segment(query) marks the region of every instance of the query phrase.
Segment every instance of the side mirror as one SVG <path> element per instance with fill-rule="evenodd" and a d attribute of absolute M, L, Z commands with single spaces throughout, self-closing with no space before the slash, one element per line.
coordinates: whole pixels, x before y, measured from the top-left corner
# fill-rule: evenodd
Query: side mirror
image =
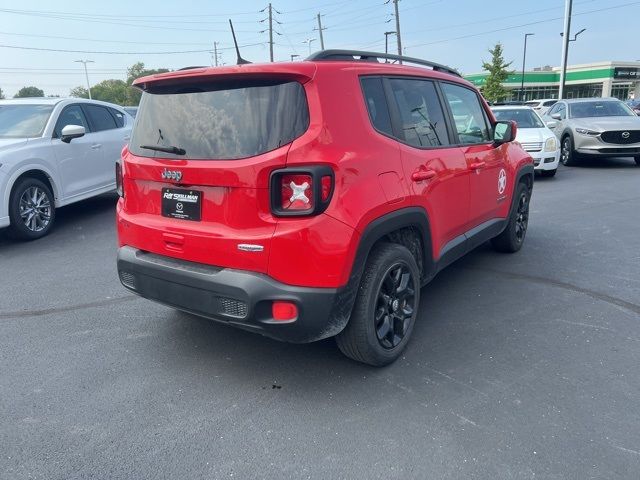
<path fill-rule="evenodd" d="M 493 141 L 496 146 L 501 144 L 510 142 L 514 141 L 517 133 L 517 125 L 515 121 L 498 121 L 494 126 L 494 130 Z"/>
<path fill-rule="evenodd" d="M 554 120 L 551 120 L 546 122 L 546 126 L 551 129 L 553 129 L 558 126 L 558 122 Z"/>
<path fill-rule="evenodd" d="M 561 113 L 554 113 L 550 115 L 550 117 L 556 120 L 561 120 L 562 118 L 560 114 Z"/>
<path fill-rule="evenodd" d="M 70 143 L 72 139 L 77 138 L 84 136 L 86 132 L 84 126 L 76 125 L 66 125 L 61 132 L 61 140 L 66 143 Z"/>

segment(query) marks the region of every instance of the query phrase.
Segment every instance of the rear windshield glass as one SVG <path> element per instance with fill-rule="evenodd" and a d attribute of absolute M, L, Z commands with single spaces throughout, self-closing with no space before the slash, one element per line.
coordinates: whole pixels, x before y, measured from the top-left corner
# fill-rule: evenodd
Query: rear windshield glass
<path fill-rule="evenodd" d="M 494 115 L 498 121 L 516 121 L 518 128 L 544 128 L 544 125 L 536 113 L 527 107 L 522 109 L 510 109 L 498 110 L 500 109 L 493 110 Z"/>
<path fill-rule="evenodd" d="M 613 116 L 634 116 L 634 114 L 622 101 L 592 101 L 588 102 L 570 103 L 570 118 L 576 118 L 598 117 Z"/>
<path fill-rule="evenodd" d="M 303 87 L 299 82 L 235 82 L 223 85 L 202 83 L 159 88 L 143 93 L 129 149 L 136 155 L 150 157 L 196 159 L 236 159 L 254 156 L 273 150 L 292 141 L 307 130 L 309 123 L 309 114 Z M 174 154 L 160 151 L 142 146 L 173 150 Z"/>
<path fill-rule="evenodd" d="M 48 120 L 53 109 L 53 105 L 38 105 L 34 104 L 20 105 L 0 105 L 0 138 L 28 138 L 41 136 Z"/>

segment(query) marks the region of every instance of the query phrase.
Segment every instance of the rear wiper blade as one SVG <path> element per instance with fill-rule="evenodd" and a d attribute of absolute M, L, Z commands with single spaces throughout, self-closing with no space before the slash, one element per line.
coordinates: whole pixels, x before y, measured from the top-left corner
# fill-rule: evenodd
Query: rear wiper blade
<path fill-rule="evenodd" d="M 140 148 L 143 149 L 147 149 L 157 151 L 179 155 L 186 155 L 186 150 L 182 148 L 174 146 L 165 146 L 141 145 Z"/>

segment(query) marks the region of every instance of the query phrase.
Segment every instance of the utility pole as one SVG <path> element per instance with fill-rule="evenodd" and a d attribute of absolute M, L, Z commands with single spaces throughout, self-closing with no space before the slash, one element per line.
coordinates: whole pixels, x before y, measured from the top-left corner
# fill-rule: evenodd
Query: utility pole
<path fill-rule="evenodd" d="M 319 12 L 317 15 L 317 20 L 318 26 L 317 30 L 319 31 L 319 36 L 321 48 L 323 51 L 324 49 L 323 30 L 326 29 L 322 27 L 321 19 L 321 15 Z"/>
<path fill-rule="evenodd" d="M 402 54 L 401 33 L 400 26 L 399 11 L 398 4 L 399 0 L 393 0 L 395 11 L 396 29 L 397 41 L 397 45 L 398 55 L 401 56 Z M 401 59 L 399 63 L 402 63 Z"/>
<path fill-rule="evenodd" d="M 218 61 L 217 42 L 214 41 L 214 63 L 217 68 L 218 65 Z"/>
<path fill-rule="evenodd" d="M 388 54 L 388 36 L 391 35 L 392 35 L 397 33 L 394 31 L 386 31 L 388 32 L 384 32 L 385 38 L 385 54 Z M 387 63 L 386 59 L 385 62 L 386 63 Z"/>
<path fill-rule="evenodd" d="M 272 9 L 272 5 L 270 2 L 268 6 L 269 29 L 269 34 L 270 56 L 270 61 L 272 62 L 274 61 L 273 46 L 273 22 Z"/>
<path fill-rule="evenodd" d="M 277 15 L 282 13 L 273 7 L 270 2 L 267 7 L 263 8 L 260 12 L 268 11 L 268 15 L 267 18 L 260 20 L 259 23 L 263 23 L 268 21 L 268 28 L 259 32 L 260 33 L 265 33 L 268 29 L 269 37 L 270 57 L 270 61 L 273 62 L 274 60 L 274 44 L 273 37 L 274 33 L 278 35 L 282 34 L 276 31 L 275 31 L 273 26 L 274 22 L 277 24 L 281 24 L 274 16 L 274 11 Z"/>
<path fill-rule="evenodd" d="M 565 93 L 566 71 L 567 67 L 569 43 L 570 39 L 570 33 L 572 10 L 572 0 L 566 0 L 565 5 L 564 31 L 563 34 L 563 48 L 562 53 L 560 82 L 558 99 L 563 99 Z"/>
<path fill-rule="evenodd" d="M 532 36 L 535 34 L 533 33 L 526 33 L 524 37 L 523 63 L 522 64 L 521 86 L 520 95 L 520 100 L 523 101 L 525 100 L 524 91 L 524 82 L 525 68 L 526 60 L 527 40 L 528 36 Z"/>
<path fill-rule="evenodd" d="M 92 99 L 90 88 L 90 86 L 87 69 L 87 63 L 94 63 L 94 61 L 88 60 L 76 60 L 75 63 L 83 63 L 84 67 L 85 74 L 89 99 Z"/>

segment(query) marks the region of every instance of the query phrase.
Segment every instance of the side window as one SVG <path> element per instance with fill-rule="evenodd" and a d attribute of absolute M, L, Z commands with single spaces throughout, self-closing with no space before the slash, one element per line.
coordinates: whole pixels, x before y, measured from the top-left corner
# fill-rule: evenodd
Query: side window
<path fill-rule="evenodd" d="M 548 107 L 555 105 L 557 101 L 555 100 L 551 100 L 550 101 L 544 102 L 543 106 Z"/>
<path fill-rule="evenodd" d="M 546 115 L 550 115 L 558 112 L 558 111 L 560 104 L 556 104 L 550 108 Z"/>
<path fill-rule="evenodd" d="M 361 83 L 364 96 L 371 121 L 376 130 L 391 136 L 393 135 L 390 116 L 381 78 L 363 78 Z"/>
<path fill-rule="evenodd" d="M 82 105 L 87 112 L 87 113 L 95 131 L 100 131 L 118 128 L 116 122 L 113 116 L 109 112 L 109 110 L 105 107 L 89 104 Z"/>
<path fill-rule="evenodd" d="M 491 133 L 488 125 L 485 119 L 486 116 L 475 92 L 467 88 L 449 83 L 442 83 L 442 87 L 446 98 L 452 112 L 459 139 L 462 144 L 473 144 L 491 142 Z"/>
<path fill-rule="evenodd" d="M 416 147 L 436 147 L 450 144 L 443 110 L 433 82 L 425 80 L 413 79 L 400 79 L 394 78 L 389 80 L 394 99 L 397 105 L 401 123 L 400 127 L 406 143 Z"/>
<path fill-rule="evenodd" d="M 73 104 L 64 108 L 57 121 L 54 130 L 54 138 L 60 138 L 62 130 L 66 125 L 76 125 L 83 126 L 87 132 L 90 132 L 89 126 L 82 110 L 78 104 Z"/>
<path fill-rule="evenodd" d="M 115 120 L 117 127 L 118 128 L 119 128 L 123 127 L 125 123 L 124 114 L 117 110 L 112 108 L 109 108 L 110 113 L 111 113 Z"/>
<path fill-rule="evenodd" d="M 561 117 L 562 120 L 566 119 L 566 108 L 565 104 L 558 104 L 558 108 L 557 113 L 559 113 Z"/>

